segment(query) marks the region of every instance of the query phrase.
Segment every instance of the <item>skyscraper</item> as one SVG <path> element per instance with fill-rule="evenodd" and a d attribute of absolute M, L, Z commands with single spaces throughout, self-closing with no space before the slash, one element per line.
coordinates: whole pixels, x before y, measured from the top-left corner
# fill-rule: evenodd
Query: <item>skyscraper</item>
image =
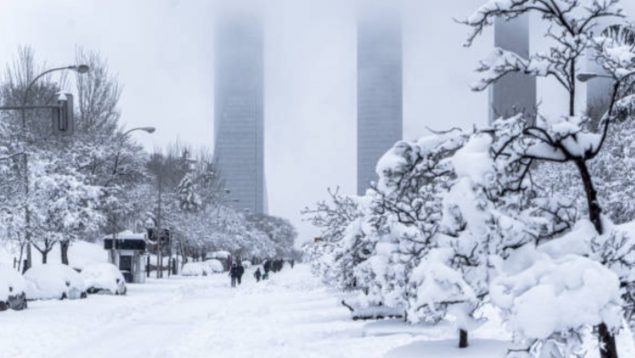
<path fill-rule="evenodd" d="M 377 177 L 375 170 L 376 164 L 379 159 L 394 143 L 402 138 L 402 45 L 401 20 L 398 12 L 393 9 L 380 9 L 375 7 L 358 12 L 357 43 L 357 191 L 360 195 L 365 193 L 371 181 L 375 181 Z"/>
<path fill-rule="evenodd" d="M 256 13 L 244 11 L 226 12 L 219 16 L 215 34 L 215 149 L 214 153 L 216 166 L 224 183 L 234 207 L 248 210 L 253 213 L 261 213 L 265 211 L 264 166 L 264 130 L 263 97 L 264 75 L 263 71 L 264 43 L 262 20 Z"/>
<path fill-rule="evenodd" d="M 501 117 L 507 117 L 522 112 L 529 114 L 535 113 L 536 105 L 536 78 L 520 73 L 511 73 L 498 80 L 490 89 L 490 121 Z M 494 31 L 494 46 L 515 53 L 524 58 L 528 58 L 530 49 L 529 38 L 529 17 L 525 15 L 509 21 L 502 19 L 495 20 Z"/>

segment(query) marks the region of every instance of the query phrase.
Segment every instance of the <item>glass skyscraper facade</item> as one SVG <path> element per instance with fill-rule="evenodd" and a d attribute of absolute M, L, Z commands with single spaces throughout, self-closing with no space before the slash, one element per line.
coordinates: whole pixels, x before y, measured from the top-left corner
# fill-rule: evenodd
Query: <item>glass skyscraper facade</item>
<path fill-rule="evenodd" d="M 402 139 L 403 124 L 402 111 L 402 33 L 400 16 L 395 12 L 373 9 L 369 11 L 362 11 L 358 14 L 357 33 L 357 193 L 363 195 L 369 187 L 370 182 L 377 179 L 375 168 L 380 157 L 399 140 Z"/>
<path fill-rule="evenodd" d="M 225 188 L 229 190 L 229 197 L 234 207 L 254 213 L 262 213 L 266 210 L 264 181 L 264 120 L 263 105 L 264 71 L 264 39 L 262 19 L 256 14 L 248 12 L 237 12 L 219 15 L 215 35 L 215 156 L 216 168 L 224 182 Z"/>

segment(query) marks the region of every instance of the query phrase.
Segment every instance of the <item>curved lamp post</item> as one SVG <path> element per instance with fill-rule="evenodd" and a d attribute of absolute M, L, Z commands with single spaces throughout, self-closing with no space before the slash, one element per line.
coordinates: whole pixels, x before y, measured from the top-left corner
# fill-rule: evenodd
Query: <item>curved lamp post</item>
<path fill-rule="evenodd" d="M 26 199 L 25 202 L 25 238 L 27 245 L 27 262 L 23 268 L 23 272 L 30 268 L 32 262 L 30 226 L 30 212 L 28 204 L 29 187 L 28 166 L 28 155 L 26 150 L 24 150 L 23 158 L 24 174 L 24 190 Z M 70 70 L 75 71 L 80 74 L 86 74 L 90 69 L 89 65 L 81 64 L 79 65 L 74 65 L 52 68 L 45 71 L 39 74 L 32 80 L 28 84 L 23 95 L 22 102 L 22 107 L 25 107 L 28 101 L 28 96 L 31 89 L 36 82 L 41 78 L 53 72 Z M 26 113 L 25 109 L 22 109 L 22 133 L 24 137 L 23 146 L 26 144 Z"/>
<path fill-rule="evenodd" d="M 84 74 L 90 71 L 90 66 L 83 64 L 79 65 L 73 65 L 61 67 L 53 68 L 47 70 L 41 73 L 34 78 L 27 86 L 24 93 L 22 101 L 22 106 L 26 106 L 28 99 L 29 91 L 38 80 L 43 77 L 53 72 L 60 71 L 64 71 L 68 70 L 75 71 L 80 74 Z M 26 117 L 24 109 L 22 112 L 22 119 L 23 131 L 26 124 Z"/>

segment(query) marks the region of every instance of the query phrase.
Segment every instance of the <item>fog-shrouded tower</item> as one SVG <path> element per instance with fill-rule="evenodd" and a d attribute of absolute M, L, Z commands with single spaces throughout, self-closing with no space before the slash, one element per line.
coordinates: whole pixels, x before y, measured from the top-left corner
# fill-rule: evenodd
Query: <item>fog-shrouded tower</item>
<path fill-rule="evenodd" d="M 229 193 L 228 197 L 234 207 L 254 213 L 263 213 L 266 207 L 264 171 L 264 113 L 263 109 L 264 67 L 264 39 L 262 18 L 258 13 L 246 11 L 226 11 L 217 17 L 217 23 L 215 31 L 215 149 L 214 154 L 216 167 Z"/>
<path fill-rule="evenodd" d="M 371 6 L 359 10 L 357 22 L 357 191 L 360 196 L 368 189 L 371 181 L 377 181 L 377 175 L 375 171 L 377 162 L 383 154 L 402 138 L 403 125 L 402 112 L 402 38 L 401 15 L 394 7 Z"/>
<path fill-rule="evenodd" d="M 537 95 L 536 78 L 531 76 L 520 73 L 510 73 L 498 80 L 494 85 L 490 87 L 490 121 L 494 120 L 500 117 L 508 117 L 522 112 L 530 115 L 535 114 Z M 511 20 L 497 19 L 494 25 L 494 46 L 515 53 L 524 58 L 528 58 L 530 49 L 529 24 L 529 16 L 524 15 Z"/>

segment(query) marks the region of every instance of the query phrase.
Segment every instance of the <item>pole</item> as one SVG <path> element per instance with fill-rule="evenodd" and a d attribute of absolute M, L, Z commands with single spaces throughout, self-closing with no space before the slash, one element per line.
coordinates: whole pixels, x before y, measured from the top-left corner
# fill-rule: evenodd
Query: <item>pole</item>
<path fill-rule="evenodd" d="M 161 212 L 162 206 L 161 208 L 162 200 L 162 173 L 158 173 L 158 199 L 157 222 L 157 271 L 157 278 L 162 278 L 162 259 L 161 226 Z"/>
<path fill-rule="evenodd" d="M 27 247 L 27 261 L 23 268 L 23 272 L 29 269 L 32 265 L 31 231 L 30 228 L 30 210 L 28 201 L 29 197 L 29 183 L 28 160 L 28 154 L 26 150 L 28 137 L 27 135 L 26 116 L 26 111 L 22 108 L 22 131 L 23 167 L 24 201 L 25 227 L 25 239 Z M 22 107 L 26 107 L 27 105 L 29 95 L 29 91 L 38 80 L 46 75 L 55 71 L 72 70 L 77 70 L 82 66 L 66 66 L 64 67 L 52 68 L 41 73 L 32 80 L 30 81 L 25 90 L 22 100 Z M 86 67 L 77 72 L 83 73 L 89 69 Z"/>

